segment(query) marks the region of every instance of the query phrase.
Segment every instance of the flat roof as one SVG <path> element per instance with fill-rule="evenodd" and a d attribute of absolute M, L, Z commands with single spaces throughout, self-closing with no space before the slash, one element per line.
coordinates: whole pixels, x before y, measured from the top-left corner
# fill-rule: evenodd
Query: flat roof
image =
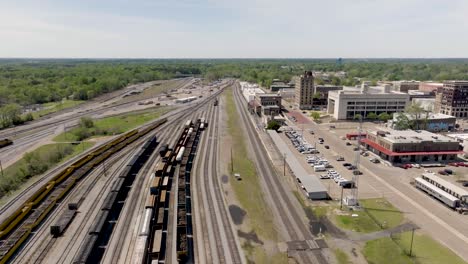
<path fill-rule="evenodd" d="M 380 137 L 389 142 L 396 143 L 419 143 L 424 141 L 441 142 L 459 142 L 454 139 L 440 134 L 436 134 L 425 130 L 396 130 L 385 128 L 386 129 L 381 129 L 377 131 L 369 131 L 368 133 L 376 136 L 378 132 L 384 132 L 386 133 L 384 137 Z"/>
<path fill-rule="evenodd" d="M 449 137 L 463 140 L 468 140 L 468 133 L 457 133 L 453 134 L 445 134 Z"/>
<path fill-rule="evenodd" d="M 270 93 L 266 94 L 268 93 L 265 93 L 257 95 L 260 97 L 281 97 L 281 96 L 275 93 Z"/>
<path fill-rule="evenodd" d="M 319 178 L 314 175 L 309 174 L 299 162 L 294 154 L 275 130 L 267 130 L 269 134 L 272 138 L 278 149 L 282 150 L 286 156 L 286 161 L 296 177 L 300 180 L 302 184 L 308 193 L 322 193 L 325 195 L 324 199 L 327 195 L 327 190 L 322 183 Z"/>
<path fill-rule="evenodd" d="M 425 180 L 420 177 L 418 177 L 414 180 L 422 184 L 428 188 L 432 190 L 438 194 L 443 196 L 447 198 L 451 201 L 454 202 L 459 200 L 459 199 L 452 195 L 444 191 L 436 186 Z"/>
<path fill-rule="evenodd" d="M 438 113 L 429 113 L 429 115 L 427 117 L 428 120 L 443 119 L 447 119 L 451 118 L 456 119 L 456 117 L 454 116 Z M 424 113 L 423 112 L 420 117 L 422 120 L 426 119 L 426 114 Z M 412 115 L 406 113 L 402 113 L 404 114 L 410 119 L 414 118 L 413 117 Z M 394 115 L 393 119 L 395 120 L 396 119 L 398 115 Z"/>
<path fill-rule="evenodd" d="M 426 177 L 434 181 L 448 189 L 449 189 L 454 193 L 458 194 L 461 197 L 467 197 L 468 199 L 468 191 L 467 191 L 460 187 L 439 177 L 435 174 L 433 173 L 423 173 L 422 176 L 425 177 Z"/>

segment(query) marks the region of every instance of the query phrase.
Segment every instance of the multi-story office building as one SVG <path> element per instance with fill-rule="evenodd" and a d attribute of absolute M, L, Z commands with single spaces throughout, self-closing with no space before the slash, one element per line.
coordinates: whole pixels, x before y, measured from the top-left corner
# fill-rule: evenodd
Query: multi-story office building
<path fill-rule="evenodd" d="M 468 81 L 446 81 L 443 85 L 442 91 L 436 95 L 435 108 L 435 112 L 454 116 L 458 118 L 468 118 Z"/>
<path fill-rule="evenodd" d="M 390 86 L 388 85 L 384 87 L 371 89 L 365 84 L 363 84 L 360 90 L 352 90 L 330 91 L 328 95 L 328 101 L 327 112 L 333 116 L 337 120 L 354 119 L 356 115 L 360 115 L 364 118 L 370 113 L 374 113 L 378 115 L 382 113 L 386 113 L 391 114 L 399 112 L 403 112 L 410 102 L 410 95 L 406 93 L 390 92 Z"/>
<path fill-rule="evenodd" d="M 415 131 L 411 130 L 404 130 L 400 131 L 388 129 L 386 130 L 372 131 L 368 131 L 365 139 L 360 140 L 367 149 L 375 153 L 384 159 L 397 163 L 403 162 L 448 161 L 456 159 L 457 155 L 463 153 L 462 147 L 457 140 L 441 135 L 422 130 Z"/>
<path fill-rule="evenodd" d="M 314 88 L 314 77 L 311 71 L 305 71 L 303 76 L 296 77 L 295 82 L 295 102 L 299 109 L 312 109 L 313 102 Z"/>
<path fill-rule="evenodd" d="M 314 87 L 314 91 L 312 101 L 313 108 L 319 107 L 326 106 L 328 102 L 328 95 L 330 91 L 332 91 L 343 90 L 343 86 L 325 85 L 318 85 Z"/>

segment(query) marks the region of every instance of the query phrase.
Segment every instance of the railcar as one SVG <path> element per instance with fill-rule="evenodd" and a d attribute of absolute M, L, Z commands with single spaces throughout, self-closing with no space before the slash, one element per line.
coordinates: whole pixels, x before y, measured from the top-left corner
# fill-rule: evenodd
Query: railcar
<path fill-rule="evenodd" d="M 449 207 L 454 209 L 458 207 L 459 207 L 460 203 L 459 199 L 445 192 L 434 185 L 419 177 L 415 179 L 415 186 L 429 195 L 435 198 L 443 203 Z"/>

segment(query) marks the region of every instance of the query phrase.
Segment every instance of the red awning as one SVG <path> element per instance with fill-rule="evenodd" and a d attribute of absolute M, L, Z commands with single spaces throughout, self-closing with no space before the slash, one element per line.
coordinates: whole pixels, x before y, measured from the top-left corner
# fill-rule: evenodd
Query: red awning
<path fill-rule="evenodd" d="M 360 141 L 383 153 L 389 156 L 403 156 L 407 155 L 414 156 L 420 156 L 435 155 L 439 155 L 462 154 L 463 152 L 462 150 L 456 151 L 441 151 L 421 152 L 394 152 L 389 150 L 366 138 L 367 139 L 363 139 Z"/>

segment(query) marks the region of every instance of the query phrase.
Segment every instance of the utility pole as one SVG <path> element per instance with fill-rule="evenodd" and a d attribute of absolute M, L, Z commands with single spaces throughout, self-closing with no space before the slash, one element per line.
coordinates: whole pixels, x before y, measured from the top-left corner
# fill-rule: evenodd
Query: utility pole
<path fill-rule="evenodd" d="M 0 159 L 0 169 L 2 177 L 4 176 L 2 164 Z"/>
<path fill-rule="evenodd" d="M 283 176 L 287 176 L 285 175 L 286 171 L 286 153 L 283 153 Z"/>
<path fill-rule="evenodd" d="M 340 206 L 340 210 L 342 210 L 343 198 L 343 193 L 344 189 L 342 185 L 341 192 Z"/>
<path fill-rule="evenodd" d="M 232 146 L 230 150 L 231 156 L 231 172 L 233 172 L 233 157 Z"/>
<path fill-rule="evenodd" d="M 411 257 L 412 256 L 412 252 L 413 244 L 414 234 L 415 228 L 413 228 L 412 231 L 411 241 L 410 248 L 409 256 Z"/>

